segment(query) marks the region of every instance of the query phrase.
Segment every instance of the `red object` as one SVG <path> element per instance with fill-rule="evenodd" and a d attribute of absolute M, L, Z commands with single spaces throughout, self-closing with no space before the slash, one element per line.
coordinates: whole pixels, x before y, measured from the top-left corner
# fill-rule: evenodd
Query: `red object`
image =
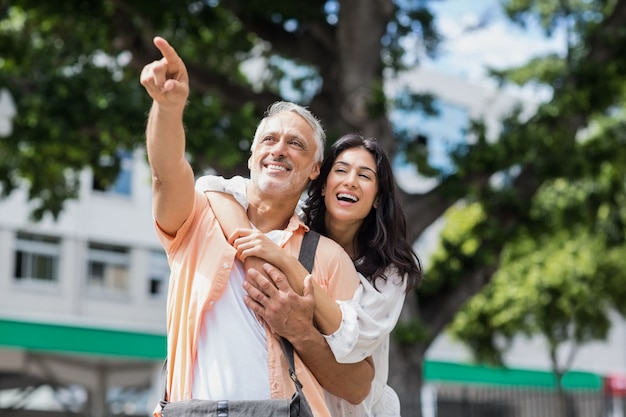
<path fill-rule="evenodd" d="M 626 397 L 626 375 L 612 374 L 604 377 L 604 391 L 608 394 L 614 396 Z"/>

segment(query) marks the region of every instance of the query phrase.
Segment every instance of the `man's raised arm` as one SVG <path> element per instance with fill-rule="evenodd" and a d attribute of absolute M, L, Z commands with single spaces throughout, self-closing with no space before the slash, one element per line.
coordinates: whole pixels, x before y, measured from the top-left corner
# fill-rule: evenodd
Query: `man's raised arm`
<path fill-rule="evenodd" d="M 165 39 L 155 36 L 154 43 L 164 57 L 145 66 L 142 71 L 140 81 L 153 100 L 146 128 L 146 140 L 148 157 L 152 173 L 153 187 L 153 208 L 156 221 L 165 232 L 173 236 L 189 215 L 193 207 L 194 191 L 194 176 L 191 167 L 185 158 L 185 134 L 183 124 L 183 113 L 189 93 L 188 74 L 183 61 Z"/>

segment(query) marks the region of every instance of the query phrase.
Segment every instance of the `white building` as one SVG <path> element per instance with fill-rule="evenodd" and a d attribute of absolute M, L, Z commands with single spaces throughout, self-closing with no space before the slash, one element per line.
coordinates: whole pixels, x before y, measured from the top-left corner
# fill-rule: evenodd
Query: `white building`
<path fill-rule="evenodd" d="M 35 408 L 63 410 L 87 402 L 93 416 L 103 415 L 106 396 L 117 390 L 122 400 L 124 387 L 150 388 L 157 378 L 165 355 L 165 295 L 169 270 L 164 253 L 157 239 L 152 225 L 150 176 L 143 151 L 139 151 L 124 160 L 123 171 L 117 186 L 106 192 L 94 190 L 91 172 L 83 172 L 79 201 L 69 201 L 57 222 L 47 218 L 38 223 L 31 222 L 29 217 L 32 206 L 27 203 L 25 191 L 18 191 L 0 202 L 0 408 L 20 408 L 24 403 Z M 125 404 L 121 403 L 118 412 L 146 414 L 146 409 L 135 409 L 139 397 L 135 396 Z M 50 386 L 69 387 L 53 392 Z"/>

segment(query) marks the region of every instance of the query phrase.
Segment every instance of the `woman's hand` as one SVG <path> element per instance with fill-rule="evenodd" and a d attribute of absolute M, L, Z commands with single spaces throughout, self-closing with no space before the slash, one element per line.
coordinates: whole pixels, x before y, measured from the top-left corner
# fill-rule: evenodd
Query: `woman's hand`
<path fill-rule="evenodd" d="M 255 229 L 237 228 L 230 236 L 228 241 L 237 251 L 236 257 L 244 262 L 249 257 L 253 256 L 263 259 L 268 263 L 282 267 L 281 261 L 284 257 L 285 253 L 282 248 L 277 245 L 263 233 Z"/>

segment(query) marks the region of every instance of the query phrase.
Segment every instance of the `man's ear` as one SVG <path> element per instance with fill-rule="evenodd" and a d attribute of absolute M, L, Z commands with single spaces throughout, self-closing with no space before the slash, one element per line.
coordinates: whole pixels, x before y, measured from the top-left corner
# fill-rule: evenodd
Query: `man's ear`
<path fill-rule="evenodd" d="M 320 172 L 321 162 L 316 162 L 313 167 L 310 174 L 309 178 L 311 181 L 317 178 L 320 174 Z"/>
<path fill-rule="evenodd" d="M 253 169 L 252 168 L 252 154 L 251 154 L 248 159 L 247 164 L 249 170 Z"/>
<path fill-rule="evenodd" d="M 316 162 L 311 171 L 311 175 L 309 175 L 309 179 L 312 181 L 316 178 L 320 176 L 320 168 L 322 165 L 322 163 L 320 162 Z"/>

